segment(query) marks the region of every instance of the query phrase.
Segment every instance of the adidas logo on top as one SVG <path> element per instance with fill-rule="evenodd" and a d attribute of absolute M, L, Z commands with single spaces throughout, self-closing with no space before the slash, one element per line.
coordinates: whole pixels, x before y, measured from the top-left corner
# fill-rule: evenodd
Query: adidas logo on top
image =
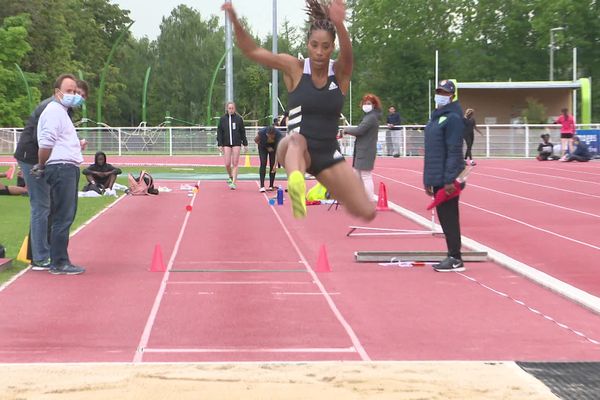
<path fill-rule="evenodd" d="M 329 91 L 337 89 L 338 87 L 335 82 L 331 82 L 329 86 L 328 90 L 331 90 Z"/>

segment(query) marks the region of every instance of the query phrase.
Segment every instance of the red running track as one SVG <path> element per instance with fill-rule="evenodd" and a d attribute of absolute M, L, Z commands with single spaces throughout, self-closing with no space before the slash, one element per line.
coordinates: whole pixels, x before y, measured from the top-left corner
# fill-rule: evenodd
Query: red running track
<path fill-rule="evenodd" d="M 360 224 L 340 209 L 328 211 L 326 206 L 311 207 L 306 220 L 293 220 L 289 207 L 268 206 L 266 197 L 258 193 L 256 182 L 240 182 L 238 191 L 230 191 L 223 182 L 202 182 L 189 215 L 184 208 L 192 199 L 173 182 L 161 182 L 177 190 L 154 197 L 126 197 L 71 239 L 72 258 L 89 269 L 83 276 L 64 277 L 29 271 L 0 293 L 0 362 L 163 361 L 292 361 L 319 360 L 600 360 L 600 317 L 587 310 L 491 262 L 468 264 L 466 273 L 437 274 L 429 268 L 393 268 L 353 262 L 353 252 L 359 250 L 444 250 L 443 240 L 429 236 L 382 237 L 346 237 L 347 226 Z M 463 234 L 521 260 L 537 260 L 537 230 L 501 217 L 486 219 L 492 206 L 497 214 L 520 211 L 530 200 L 517 199 L 504 193 L 491 192 L 482 188 L 502 180 L 487 175 L 517 171 L 521 180 L 534 161 L 486 161 L 477 167 L 462 198 Z M 381 161 L 376 172 L 385 177 L 390 200 L 428 217 L 424 209 L 428 200 L 420 186 L 420 159 Z M 371 226 L 421 230 L 417 225 L 392 212 L 381 213 Z M 154 244 L 160 243 L 173 271 L 166 274 L 147 272 Z M 320 245 L 326 244 L 333 272 L 312 274 Z M 574 285 L 587 283 L 563 263 L 557 263 L 555 272 Z M 548 317 L 542 316 L 497 292 L 507 294 Z M 577 251 L 572 242 L 560 241 L 567 251 Z M 523 251 L 513 241 L 530 241 Z M 545 240 L 559 240 L 558 236 L 546 234 Z M 579 175 L 596 172 L 577 169 Z M 101 243 L 110 249 L 100 254 Z M 562 171 L 553 171 L 552 176 L 561 176 Z M 526 213 L 513 219 L 531 217 Z M 544 192 L 537 199 L 551 195 Z"/>

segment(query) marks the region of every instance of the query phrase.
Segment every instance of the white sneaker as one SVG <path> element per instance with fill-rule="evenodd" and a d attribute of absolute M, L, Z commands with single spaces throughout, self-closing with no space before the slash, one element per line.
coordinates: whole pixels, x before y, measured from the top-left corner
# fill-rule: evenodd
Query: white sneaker
<path fill-rule="evenodd" d="M 259 190 L 259 192 L 264 193 L 262 192 L 266 192 L 266 189 L 263 187 L 262 186 Z"/>

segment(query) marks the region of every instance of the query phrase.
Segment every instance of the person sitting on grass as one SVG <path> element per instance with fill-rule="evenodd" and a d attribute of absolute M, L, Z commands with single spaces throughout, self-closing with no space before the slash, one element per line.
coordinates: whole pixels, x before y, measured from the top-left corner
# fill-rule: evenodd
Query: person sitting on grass
<path fill-rule="evenodd" d="M 590 161 L 591 157 L 587 144 L 581 141 L 578 136 L 574 136 L 573 139 L 574 150 L 571 154 L 567 154 L 565 161 L 570 162 L 574 161 L 585 162 Z"/>
<path fill-rule="evenodd" d="M 542 142 L 538 146 L 538 156 L 536 157 L 538 161 L 556 160 L 560 158 L 554 155 L 554 146 L 549 140 L 550 136 L 547 132 L 541 135 Z"/>
<path fill-rule="evenodd" d="M 19 171 L 17 175 L 18 179 L 17 180 L 17 186 L 10 185 L 6 185 L 0 181 L 0 195 L 28 195 L 28 191 L 22 176 L 22 171 Z M 7 173 L 0 173 L 0 178 L 7 178 Z"/>
<path fill-rule="evenodd" d="M 113 186 L 116 180 L 117 175 L 122 173 L 121 169 L 117 168 L 106 162 L 106 154 L 99 150 L 95 155 L 95 162 L 81 172 L 86 176 L 86 178 L 88 183 L 84 189 L 84 191 L 91 190 L 95 190 L 94 186 L 99 189 L 102 194 L 107 194 L 114 195 Z"/>

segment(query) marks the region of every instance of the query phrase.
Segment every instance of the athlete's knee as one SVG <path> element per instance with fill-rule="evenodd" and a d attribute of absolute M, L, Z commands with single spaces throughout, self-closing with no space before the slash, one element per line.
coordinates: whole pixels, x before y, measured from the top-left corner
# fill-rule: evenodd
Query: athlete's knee
<path fill-rule="evenodd" d="M 376 211 L 375 206 L 373 202 L 368 202 L 370 203 L 366 204 L 358 210 L 354 215 L 368 222 L 373 220 L 374 219 L 376 215 Z"/>
<path fill-rule="evenodd" d="M 287 145 L 292 147 L 301 148 L 306 148 L 306 139 L 301 135 L 297 133 L 292 133 L 289 137 Z"/>

